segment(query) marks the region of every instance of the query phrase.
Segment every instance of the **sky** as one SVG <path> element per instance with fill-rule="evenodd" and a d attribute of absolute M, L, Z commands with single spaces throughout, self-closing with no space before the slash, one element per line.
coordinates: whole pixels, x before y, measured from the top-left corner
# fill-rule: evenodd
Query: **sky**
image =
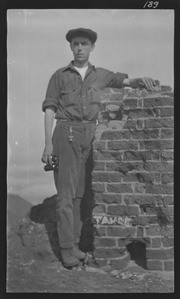
<path fill-rule="evenodd" d="M 41 160 L 42 153 L 44 149 L 44 114 L 41 108 L 45 95 L 48 82 L 52 74 L 59 68 L 66 66 L 73 58 L 69 44 L 65 38 L 66 33 L 71 29 L 82 27 L 89 28 L 97 32 L 98 36 L 95 48 L 90 57 L 90 62 L 95 66 L 105 68 L 115 72 L 123 72 L 128 74 L 130 78 L 149 76 L 159 80 L 162 85 L 168 85 L 174 88 L 174 71 L 173 67 L 174 51 L 174 10 L 157 10 L 92 9 L 9 9 L 7 13 L 7 57 L 8 79 L 8 152 L 7 175 L 8 192 L 20 195 L 33 204 L 37 204 L 56 193 L 52 172 L 45 172 Z"/>

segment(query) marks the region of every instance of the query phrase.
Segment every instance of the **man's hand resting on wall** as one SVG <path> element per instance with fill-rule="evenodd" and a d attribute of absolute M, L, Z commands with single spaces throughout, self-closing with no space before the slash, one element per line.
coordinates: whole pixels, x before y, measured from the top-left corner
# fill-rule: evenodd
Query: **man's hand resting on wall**
<path fill-rule="evenodd" d="M 124 82 L 124 86 L 128 86 L 134 89 L 139 88 L 144 88 L 150 91 L 156 90 L 157 92 L 157 89 L 159 86 L 160 85 L 158 80 L 155 80 L 151 78 L 147 77 L 142 77 L 144 78 L 125 79 Z"/>

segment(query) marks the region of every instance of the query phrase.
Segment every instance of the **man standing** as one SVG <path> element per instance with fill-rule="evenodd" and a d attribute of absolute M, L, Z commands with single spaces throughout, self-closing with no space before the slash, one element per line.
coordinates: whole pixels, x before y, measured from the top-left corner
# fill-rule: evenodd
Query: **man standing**
<path fill-rule="evenodd" d="M 73 267 L 79 264 L 79 262 L 85 258 L 85 253 L 79 249 L 79 243 L 82 225 L 80 214 L 80 205 L 83 197 L 85 184 L 85 164 L 89 155 L 94 137 L 98 115 L 101 105 L 99 97 L 99 91 L 106 87 L 121 88 L 127 86 L 134 88 L 143 87 L 149 90 L 153 90 L 156 85 L 155 81 L 151 78 L 133 79 L 128 79 L 128 75 L 120 72 L 116 73 L 101 68 L 97 68 L 90 64 L 89 59 L 90 54 L 93 50 L 97 37 L 97 33 L 89 29 L 81 28 L 69 30 L 65 37 L 69 43 L 75 59 L 67 66 L 59 69 L 51 76 L 47 90 L 45 99 L 42 105 L 42 109 L 45 113 L 44 121 L 45 131 L 45 147 L 41 162 L 52 165 L 52 155 L 56 155 L 58 160 L 58 168 L 54 170 L 54 178 L 57 191 L 57 227 L 59 242 L 61 250 L 62 261 L 65 266 Z M 58 119 L 57 120 L 55 129 L 52 135 L 54 118 Z"/>

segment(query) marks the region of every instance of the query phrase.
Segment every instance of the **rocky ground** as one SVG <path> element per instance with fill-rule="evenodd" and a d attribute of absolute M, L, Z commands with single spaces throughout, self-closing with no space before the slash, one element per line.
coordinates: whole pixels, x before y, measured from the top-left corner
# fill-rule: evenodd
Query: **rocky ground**
<path fill-rule="evenodd" d="M 8 203 L 7 264 L 6 289 L 6 293 L 174 293 L 174 272 L 154 272 L 146 270 L 131 260 L 127 268 L 120 271 L 114 270 L 111 268 L 99 268 L 94 264 L 92 259 L 89 257 L 89 264 L 72 270 L 65 269 L 59 259 L 59 247 L 56 228 L 55 205 L 55 196 L 45 199 L 43 203 L 35 206 L 31 206 L 18 197 L 10 197 Z M 89 242 L 91 238 L 90 230 L 84 229 L 84 250 L 90 246 Z"/>
<path fill-rule="evenodd" d="M 19 234 L 19 230 L 12 228 L 8 235 L 8 260 L 7 283 L 6 292 L 11 293 L 174 293 L 174 281 L 172 272 L 154 272 L 145 270 L 131 261 L 126 269 L 119 271 L 106 268 L 97 268 L 91 264 L 72 270 L 67 270 L 62 266 L 61 262 L 45 251 L 44 252 L 32 250 L 32 248 L 28 248 L 22 243 L 22 239 Z"/>

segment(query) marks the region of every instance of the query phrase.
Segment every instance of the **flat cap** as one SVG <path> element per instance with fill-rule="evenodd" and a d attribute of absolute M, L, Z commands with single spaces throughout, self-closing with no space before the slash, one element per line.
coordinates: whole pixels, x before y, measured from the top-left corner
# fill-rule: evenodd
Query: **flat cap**
<path fill-rule="evenodd" d="M 76 37 L 80 35 L 87 36 L 94 44 L 97 38 L 97 33 L 91 30 L 92 29 L 81 28 L 77 28 L 79 29 L 75 29 L 69 30 L 67 34 L 66 33 L 66 38 L 70 43 L 72 39 L 72 38 Z"/>

